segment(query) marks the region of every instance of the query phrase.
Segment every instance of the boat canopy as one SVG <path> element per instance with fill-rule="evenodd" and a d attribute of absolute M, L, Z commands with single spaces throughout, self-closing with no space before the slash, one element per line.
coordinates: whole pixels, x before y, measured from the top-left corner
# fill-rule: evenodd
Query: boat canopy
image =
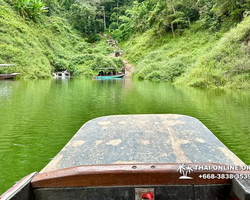
<path fill-rule="evenodd" d="M 119 68 L 97 68 L 94 70 L 117 70 Z"/>
<path fill-rule="evenodd" d="M 0 64 L 0 68 L 2 65 L 2 67 L 9 66 L 14 66 L 16 64 Z"/>

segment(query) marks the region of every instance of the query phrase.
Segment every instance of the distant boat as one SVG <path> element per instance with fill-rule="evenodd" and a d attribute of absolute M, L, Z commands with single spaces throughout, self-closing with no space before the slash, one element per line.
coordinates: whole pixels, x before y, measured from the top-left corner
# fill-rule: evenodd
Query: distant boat
<path fill-rule="evenodd" d="M 103 80 L 107 79 L 120 78 L 124 78 L 122 77 L 126 74 L 120 73 L 116 75 L 99 75 L 101 76 L 97 75 L 99 76 L 94 76 L 94 79 L 99 79 Z"/>
<path fill-rule="evenodd" d="M 8 73 L 4 74 L 0 74 L 0 79 L 10 79 L 14 78 L 21 73 L 14 73 L 6 74 Z M 0 67 L 6 67 L 15 66 L 15 64 L 0 64 Z"/>
<path fill-rule="evenodd" d="M 59 72 L 52 73 L 54 74 L 52 75 L 56 78 L 70 78 L 70 74 L 66 69 L 65 71 Z"/>
<path fill-rule="evenodd" d="M 10 74 L 0 74 L 0 79 L 10 79 L 14 78 L 21 73 L 12 73 Z"/>
<path fill-rule="evenodd" d="M 98 72 L 100 73 L 92 78 L 102 80 L 110 79 L 119 78 L 123 78 L 125 74 L 125 70 L 122 72 L 115 71 L 118 69 L 114 68 L 100 68 L 97 70 L 102 70 Z M 103 70 L 105 71 L 109 71 L 107 72 L 103 72 Z"/>

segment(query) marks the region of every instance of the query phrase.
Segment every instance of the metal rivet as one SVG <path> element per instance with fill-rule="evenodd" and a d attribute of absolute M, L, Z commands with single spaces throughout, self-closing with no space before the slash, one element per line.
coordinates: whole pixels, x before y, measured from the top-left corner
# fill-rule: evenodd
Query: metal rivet
<path fill-rule="evenodd" d="M 136 166 L 132 166 L 133 170 L 134 169 L 138 168 Z"/>
<path fill-rule="evenodd" d="M 151 168 L 151 169 L 155 169 L 156 167 L 152 165 Z"/>

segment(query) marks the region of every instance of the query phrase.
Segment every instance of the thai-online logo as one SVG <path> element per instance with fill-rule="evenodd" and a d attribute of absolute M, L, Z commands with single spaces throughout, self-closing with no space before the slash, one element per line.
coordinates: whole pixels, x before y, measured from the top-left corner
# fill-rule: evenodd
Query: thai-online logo
<path fill-rule="evenodd" d="M 183 175 L 178 178 L 180 179 L 192 179 L 194 178 L 187 176 L 193 171 L 192 167 L 191 167 L 184 163 L 183 163 L 178 167 L 177 172 L 181 172 L 179 173 Z"/>

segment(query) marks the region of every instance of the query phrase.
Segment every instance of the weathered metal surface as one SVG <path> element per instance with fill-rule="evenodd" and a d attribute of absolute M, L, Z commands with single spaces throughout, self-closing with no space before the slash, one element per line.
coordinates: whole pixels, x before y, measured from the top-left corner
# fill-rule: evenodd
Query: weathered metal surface
<path fill-rule="evenodd" d="M 240 200 L 250 200 L 250 180 L 248 179 L 233 179 L 232 182 L 232 190 L 237 196 Z"/>
<path fill-rule="evenodd" d="M 122 164 L 123 163 L 205 163 L 210 162 L 231 165 L 244 165 L 244 163 L 234 154 L 198 120 L 188 116 L 168 114 L 157 114 L 155 115 L 122 115 L 102 117 L 91 120 L 82 126 L 78 132 L 74 136 L 67 144 L 41 172 L 48 172 L 53 170 L 82 165 Z"/>
<path fill-rule="evenodd" d="M 59 200 L 96 200 L 100 199 L 105 200 L 135 200 L 135 188 L 131 187 L 106 187 L 102 188 L 56 188 L 36 189 L 34 193 L 35 193 L 36 200 L 61 199 Z M 186 186 L 156 186 L 152 189 L 154 189 L 155 199 L 160 200 L 164 200 L 168 199 L 175 200 L 221 200 L 233 200 L 233 198 L 229 196 L 230 190 L 230 185 L 224 185 L 200 186 L 188 185 Z"/>
<path fill-rule="evenodd" d="M 156 199 L 154 198 L 155 196 L 154 188 L 135 188 L 135 200 L 142 200 L 142 196 L 146 194 L 147 193 L 151 193 L 153 198 L 151 199 L 154 200 Z"/>
<path fill-rule="evenodd" d="M 34 188 L 51 187 L 73 187 L 82 186 L 86 187 L 113 186 L 124 186 L 131 185 L 129 186 L 148 185 L 146 186 L 155 185 L 187 185 L 194 184 L 192 185 L 213 184 L 230 184 L 230 180 L 225 178 L 204 179 L 202 174 L 214 174 L 215 177 L 218 174 L 232 174 L 239 173 L 238 171 L 234 171 L 200 170 L 196 170 L 196 164 L 189 164 L 189 166 L 192 170 L 190 172 L 189 177 L 184 177 L 186 178 L 182 180 L 183 174 L 178 171 L 180 164 L 138 164 L 136 165 L 124 164 L 121 165 L 108 165 L 86 166 L 82 166 L 69 168 L 48 172 L 38 174 L 32 181 L 32 185 Z M 211 166 L 212 169 L 215 165 L 207 163 L 208 164 L 197 164 L 200 166 Z"/>
<path fill-rule="evenodd" d="M 31 180 L 37 173 L 35 172 L 31 174 L 30 174 L 23 178 L 12 187 L 0 196 L 0 200 L 33 200 L 34 198 L 33 193 L 31 189 Z"/>

